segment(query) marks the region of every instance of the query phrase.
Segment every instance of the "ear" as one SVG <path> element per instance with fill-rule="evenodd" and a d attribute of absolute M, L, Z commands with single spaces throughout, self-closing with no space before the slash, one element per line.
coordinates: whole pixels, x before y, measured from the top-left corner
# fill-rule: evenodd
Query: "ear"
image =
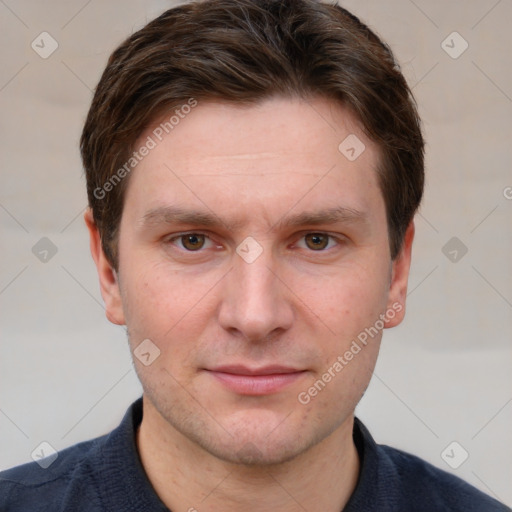
<path fill-rule="evenodd" d="M 102 247 L 100 234 L 93 218 L 93 214 L 91 208 L 87 208 L 84 217 L 90 236 L 90 250 L 97 269 L 100 283 L 101 294 L 104 300 L 107 319 L 111 322 L 118 325 L 125 325 L 125 320 L 122 305 L 118 277 L 116 272 L 109 262 L 105 255 Z"/>
<path fill-rule="evenodd" d="M 386 314 L 385 324 L 385 328 L 391 328 L 401 323 L 405 315 L 405 305 L 406 301 L 408 280 L 411 260 L 412 245 L 415 231 L 414 222 L 411 221 L 405 233 L 402 247 L 399 253 L 392 263 L 392 272 L 389 292 L 388 297 L 387 311 L 394 311 L 395 313 L 392 319 L 390 314 Z"/>

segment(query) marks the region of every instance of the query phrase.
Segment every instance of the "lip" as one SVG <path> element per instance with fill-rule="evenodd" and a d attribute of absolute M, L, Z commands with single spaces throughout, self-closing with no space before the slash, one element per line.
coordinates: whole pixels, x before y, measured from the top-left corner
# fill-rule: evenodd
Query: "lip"
<path fill-rule="evenodd" d="M 251 368 L 241 365 L 231 365 L 218 367 L 206 370 L 219 382 L 226 387 L 237 394 L 256 396 L 266 395 L 276 393 L 282 390 L 303 376 L 307 371 L 279 365 L 273 365 L 257 368 Z"/>

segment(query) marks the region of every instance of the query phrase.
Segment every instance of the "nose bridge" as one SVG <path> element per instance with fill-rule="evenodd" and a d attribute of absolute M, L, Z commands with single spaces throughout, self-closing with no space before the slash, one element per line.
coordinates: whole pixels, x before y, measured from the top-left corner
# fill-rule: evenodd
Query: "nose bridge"
<path fill-rule="evenodd" d="M 272 300 L 274 295 L 272 292 L 275 285 L 275 275 L 269 270 L 272 266 L 272 262 L 268 261 L 270 257 L 260 256 L 254 261 L 249 263 L 240 258 L 235 262 L 234 269 L 234 277 L 236 281 L 235 287 L 239 290 L 240 294 L 244 297 L 246 303 L 250 303 L 251 300 L 258 301 L 263 299 Z"/>
<path fill-rule="evenodd" d="M 291 306 L 288 302 L 281 283 L 273 273 L 273 260 L 271 250 L 261 248 L 255 253 L 255 246 L 251 246 L 249 240 L 249 246 L 244 247 L 243 242 L 238 248 L 233 263 L 233 269 L 229 276 L 229 282 L 222 302 L 220 314 L 220 324 L 226 329 L 231 330 L 235 329 L 251 340 L 263 339 L 276 329 L 287 329 L 291 325 L 292 315 Z M 251 257 L 246 256 L 252 251 Z M 248 249 L 244 253 L 243 248 Z"/>

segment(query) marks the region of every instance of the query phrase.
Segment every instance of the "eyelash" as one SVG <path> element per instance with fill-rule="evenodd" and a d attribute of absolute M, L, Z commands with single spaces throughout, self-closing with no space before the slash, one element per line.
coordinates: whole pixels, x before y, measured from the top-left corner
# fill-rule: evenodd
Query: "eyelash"
<path fill-rule="evenodd" d="M 196 231 L 186 232 L 171 237 L 166 240 L 166 242 L 172 245 L 174 241 L 179 240 L 188 235 L 201 235 L 213 243 L 212 239 L 207 233 Z M 332 235 L 328 233 L 319 231 L 308 231 L 301 235 L 300 240 L 304 239 L 308 235 L 321 235 L 329 237 L 329 241 L 334 240 L 338 246 L 344 242 L 340 237 Z M 180 247 L 179 250 L 192 254 L 197 253 L 201 253 L 207 250 L 203 247 L 196 251 L 192 251 L 187 249 L 183 247 Z M 331 251 L 332 247 L 331 247 L 315 251 L 316 250 L 309 249 L 309 251 L 313 253 L 317 252 L 319 253 Z"/>

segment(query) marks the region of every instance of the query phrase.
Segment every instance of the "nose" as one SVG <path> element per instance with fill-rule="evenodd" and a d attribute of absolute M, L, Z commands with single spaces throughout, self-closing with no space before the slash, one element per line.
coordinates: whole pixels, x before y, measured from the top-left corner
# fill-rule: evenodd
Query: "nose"
<path fill-rule="evenodd" d="M 237 254 L 234 255 L 233 269 L 226 277 L 223 290 L 223 298 L 219 311 L 219 322 L 222 328 L 233 334 L 241 336 L 252 342 L 262 342 L 290 328 L 293 322 L 293 308 L 290 298 L 290 292 L 278 274 L 269 251 L 265 251 L 254 261 L 249 263 Z"/>

